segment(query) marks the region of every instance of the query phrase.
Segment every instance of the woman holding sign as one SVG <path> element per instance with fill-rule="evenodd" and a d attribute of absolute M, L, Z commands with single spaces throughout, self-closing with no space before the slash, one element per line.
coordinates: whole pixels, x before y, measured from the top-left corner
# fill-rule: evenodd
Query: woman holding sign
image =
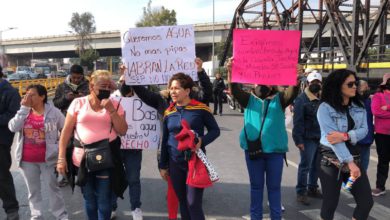
<path fill-rule="evenodd" d="M 167 180 L 168 176 L 170 176 L 175 191 L 179 199 L 181 215 L 182 219 L 191 220 L 200 220 L 205 219 L 202 207 L 203 188 L 192 187 L 186 184 L 188 169 L 188 162 L 189 156 L 182 151 L 178 151 L 178 142 L 175 137 L 182 129 L 182 119 L 187 121 L 191 129 L 195 132 L 198 141 L 196 145 L 196 149 L 200 148 L 205 152 L 205 146 L 212 142 L 219 136 L 220 132 L 219 128 L 209 108 L 204 104 L 190 98 L 190 93 L 194 83 L 190 76 L 181 73 L 177 73 L 171 77 L 168 84 L 169 92 L 173 102 L 164 113 L 163 128 L 163 134 L 161 150 L 161 158 L 159 163 L 160 173 L 163 179 Z M 204 128 L 206 127 L 208 132 L 205 135 Z"/>
<path fill-rule="evenodd" d="M 113 86 L 111 77 L 111 73 L 105 70 L 97 70 L 91 75 L 90 90 L 90 95 L 74 99 L 71 104 L 67 112 L 64 128 L 62 132 L 59 144 L 59 155 L 57 165 L 57 171 L 64 176 L 68 169 L 68 164 L 65 159 L 66 149 L 71 136 L 74 135 L 75 139 L 75 146 L 72 158 L 72 164 L 78 167 L 77 178 L 77 183 L 81 188 L 83 195 L 87 219 L 92 220 L 105 220 L 110 219 L 111 211 L 112 190 L 121 197 L 127 185 L 126 181 L 117 183 L 118 177 L 124 176 L 123 166 L 120 157 L 117 156 L 120 146 L 120 139 L 117 135 L 124 135 L 128 128 L 127 124 L 124 117 L 124 111 L 118 102 L 109 99 Z M 96 167 L 100 164 L 104 164 L 108 161 L 113 161 L 106 167 Z M 96 149 L 103 149 L 107 150 L 93 156 Z M 97 160 L 95 163 L 93 159 Z"/>
<path fill-rule="evenodd" d="M 299 86 L 291 86 L 282 92 L 278 92 L 277 86 L 256 85 L 253 92 L 249 93 L 242 90 L 240 84 L 231 82 L 232 67 L 233 59 L 232 58 L 227 62 L 228 78 L 232 94 L 241 106 L 245 109 L 244 116 L 244 127 L 240 135 L 240 145 L 245 152 L 245 158 L 250 179 L 251 193 L 251 204 L 250 211 L 251 219 L 262 219 L 263 211 L 262 205 L 263 195 L 263 186 L 266 179 L 269 203 L 271 215 L 271 219 L 281 219 L 281 185 L 283 165 L 283 160 L 288 149 L 287 136 L 284 111 L 286 107 L 290 105 L 298 94 Z"/>

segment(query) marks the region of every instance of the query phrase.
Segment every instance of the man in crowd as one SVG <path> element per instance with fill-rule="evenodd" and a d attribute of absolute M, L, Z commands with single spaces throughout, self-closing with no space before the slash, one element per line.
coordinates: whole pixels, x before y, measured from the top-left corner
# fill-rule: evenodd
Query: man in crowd
<path fill-rule="evenodd" d="M 209 77 L 205 71 L 202 66 L 204 62 L 199 58 L 195 58 L 195 62 L 197 66 L 197 72 L 198 80 L 199 81 L 195 82 L 195 86 L 192 90 L 196 90 L 191 93 L 191 98 L 193 98 L 199 101 L 205 103 L 208 107 L 212 97 L 212 84 Z"/>
<path fill-rule="evenodd" d="M 54 105 L 58 108 L 65 114 L 70 104 L 74 98 L 81 97 L 89 94 L 89 86 L 88 82 L 85 78 L 83 72 L 83 68 L 79 65 L 76 64 L 71 66 L 70 71 L 70 75 L 68 75 L 64 82 L 59 85 L 56 90 L 54 99 L 53 100 Z"/>
<path fill-rule="evenodd" d="M 0 65 L 0 198 L 3 203 L 3 207 L 7 215 L 7 220 L 18 220 L 19 216 L 18 212 L 19 208 L 18 202 L 16 198 L 15 188 L 12 176 L 10 172 L 10 168 L 12 163 L 11 154 L 11 148 L 13 141 L 14 134 L 8 128 L 8 123 L 10 119 L 14 117 L 16 113 L 19 109 L 21 100 L 18 91 L 10 85 L 7 81 L 2 79 L 3 75 L 2 68 Z"/>
<path fill-rule="evenodd" d="M 299 149 L 301 158 L 298 170 L 297 184 L 296 189 L 298 202 L 305 205 L 309 205 L 308 196 L 320 198 L 322 196 L 318 188 L 318 183 L 317 185 L 318 178 L 316 168 L 316 160 L 317 150 L 319 146 L 320 134 L 320 129 L 316 115 L 320 102 L 319 98 L 321 89 L 322 77 L 320 73 L 316 72 L 312 72 L 308 74 L 307 79 L 308 86 L 303 90 L 305 91 L 296 98 L 294 105 L 294 110 L 293 123 L 294 125 L 292 134 L 295 144 Z"/>
<path fill-rule="evenodd" d="M 369 163 L 370 153 L 370 148 L 374 140 L 374 131 L 373 116 L 371 108 L 370 88 L 367 82 L 363 80 L 359 80 L 359 84 L 357 92 L 362 96 L 366 111 L 367 115 L 368 132 L 365 138 L 359 141 L 356 145 L 360 147 L 361 163 L 363 168 L 367 171 Z"/>
<path fill-rule="evenodd" d="M 223 100 L 222 102 L 223 96 L 223 92 L 226 87 L 225 88 L 225 84 L 223 78 L 222 78 L 220 73 L 218 73 L 217 72 L 215 81 L 213 82 L 213 86 L 214 104 L 214 115 L 217 115 L 218 107 L 219 109 L 219 115 L 222 116 L 222 110 Z"/>

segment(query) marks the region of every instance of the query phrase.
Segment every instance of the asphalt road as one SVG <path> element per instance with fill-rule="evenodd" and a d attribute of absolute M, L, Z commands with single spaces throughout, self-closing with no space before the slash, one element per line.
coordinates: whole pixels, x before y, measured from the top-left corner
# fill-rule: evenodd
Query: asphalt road
<path fill-rule="evenodd" d="M 215 116 L 221 129 L 221 136 L 214 142 L 208 146 L 208 157 L 215 166 L 221 178 L 213 187 L 206 189 L 203 202 L 204 209 L 208 219 L 223 220 L 248 219 L 250 197 L 249 196 L 249 181 L 243 153 L 238 144 L 238 136 L 243 123 L 242 114 L 229 109 L 225 106 L 225 112 L 223 116 Z M 165 197 L 167 185 L 160 177 L 157 168 L 156 151 L 144 151 L 142 166 L 142 208 L 145 220 L 158 220 L 167 219 L 166 202 Z M 282 202 L 286 210 L 283 215 L 284 219 L 298 220 L 319 219 L 319 212 L 321 204 L 321 199 L 311 199 L 311 206 L 304 206 L 297 203 L 295 191 L 297 168 L 299 161 L 299 153 L 291 139 L 291 130 L 288 128 L 289 138 L 289 152 L 287 156 L 289 167 L 284 166 L 282 189 Z M 78 187 L 73 194 L 68 186 L 63 191 L 67 208 L 70 214 L 70 219 L 84 219 L 83 199 Z M 29 219 L 29 211 L 27 197 L 27 190 L 24 181 L 17 168 L 13 165 L 12 170 L 16 184 L 17 196 L 21 206 L 20 213 L 23 220 Z M 374 198 L 375 203 L 369 219 L 387 220 L 390 213 L 390 195 L 386 195 L 379 198 Z M 351 219 L 354 203 L 352 196 L 342 192 L 335 219 Z M 125 200 L 118 200 L 118 220 L 131 218 L 127 191 Z M 376 173 L 377 157 L 374 145 L 371 150 L 371 158 L 368 173 L 371 185 L 374 186 Z M 47 193 L 43 191 L 44 207 L 48 207 Z M 268 218 L 268 209 L 265 197 L 264 202 L 265 213 L 263 217 Z M 46 209 L 44 219 L 54 219 Z M 4 219 L 5 213 L 1 208 L 0 213 L 0 219 Z M 390 184 L 388 180 L 386 187 L 390 189 Z"/>

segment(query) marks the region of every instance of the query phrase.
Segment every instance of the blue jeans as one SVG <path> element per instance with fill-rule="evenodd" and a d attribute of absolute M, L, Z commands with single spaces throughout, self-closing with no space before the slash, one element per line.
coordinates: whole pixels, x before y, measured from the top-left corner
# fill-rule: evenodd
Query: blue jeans
<path fill-rule="evenodd" d="M 367 171 L 369 165 L 370 153 L 370 149 L 371 145 L 359 145 L 360 147 L 361 166 L 363 169 Z"/>
<path fill-rule="evenodd" d="M 141 190 L 140 175 L 142 160 L 142 150 L 129 149 L 131 150 L 121 150 L 121 154 L 126 173 L 126 177 L 129 187 L 129 193 L 131 209 L 132 211 L 136 209 L 141 207 L 141 203 L 140 199 L 141 195 Z M 112 202 L 112 206 L 113 210 L 117 210 L 117 197 L 113 194 Z"/>
<path fill-rule="evenodd" d="M 249 151 L 245 151 L 245 156 L 250 180 L 251 194 L 251 200 L 250 211 L 251 219 L 256 220 L 261 220 L 263 216 L 263 192 L 265 177 L 267 186 L 268 198 L 270 207 L 271 219 L 273 220 L 277 220 L 281 219 L 281 186 L 283 167 L 283 163 L 284 153 L 265 153 L 262 158 L 254 160 L 249 159 L 248 152 Z"/>
<path fill-rule="evenodd" d="M 296 190 L 297 194 L 302 195 L 306 193 L 308 189 L 317 189 L 318 185 L 317 180 L 318 182 L 317 165 L 317 155 L 319 144 L 319 139 L 318 141 L 311 139 L 304 139 L 304 151 L 300 150 L 300 156 L 301 158 L 298 169 L 297 181 Z"/>
<path fill-rule="evenodd" d="M 108 169 L 87 173 L 87 182 L 85 186 L 81 187 L 84 199 L 84 203 L 87 216 L 87 220 L 105 220 L 110 219 L 111 211 L 112 210 L 111 205 L 111 198 L 112 194 L 110 180 L 110 171 Z"/>

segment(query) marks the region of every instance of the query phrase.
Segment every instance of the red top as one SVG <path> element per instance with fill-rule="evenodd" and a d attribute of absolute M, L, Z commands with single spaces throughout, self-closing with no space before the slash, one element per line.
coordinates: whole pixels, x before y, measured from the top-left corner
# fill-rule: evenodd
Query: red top
<path fill-rule="evenodd" d="M 30 162 L 41 163 L 45 162 L 45 158 L 46 146 L 45 138 L 44 115 L 37 115 L 31 112 L 25 121 L 23 130 L 24 136 L 23 148 L 22 161 L 26 162 Z"/>

